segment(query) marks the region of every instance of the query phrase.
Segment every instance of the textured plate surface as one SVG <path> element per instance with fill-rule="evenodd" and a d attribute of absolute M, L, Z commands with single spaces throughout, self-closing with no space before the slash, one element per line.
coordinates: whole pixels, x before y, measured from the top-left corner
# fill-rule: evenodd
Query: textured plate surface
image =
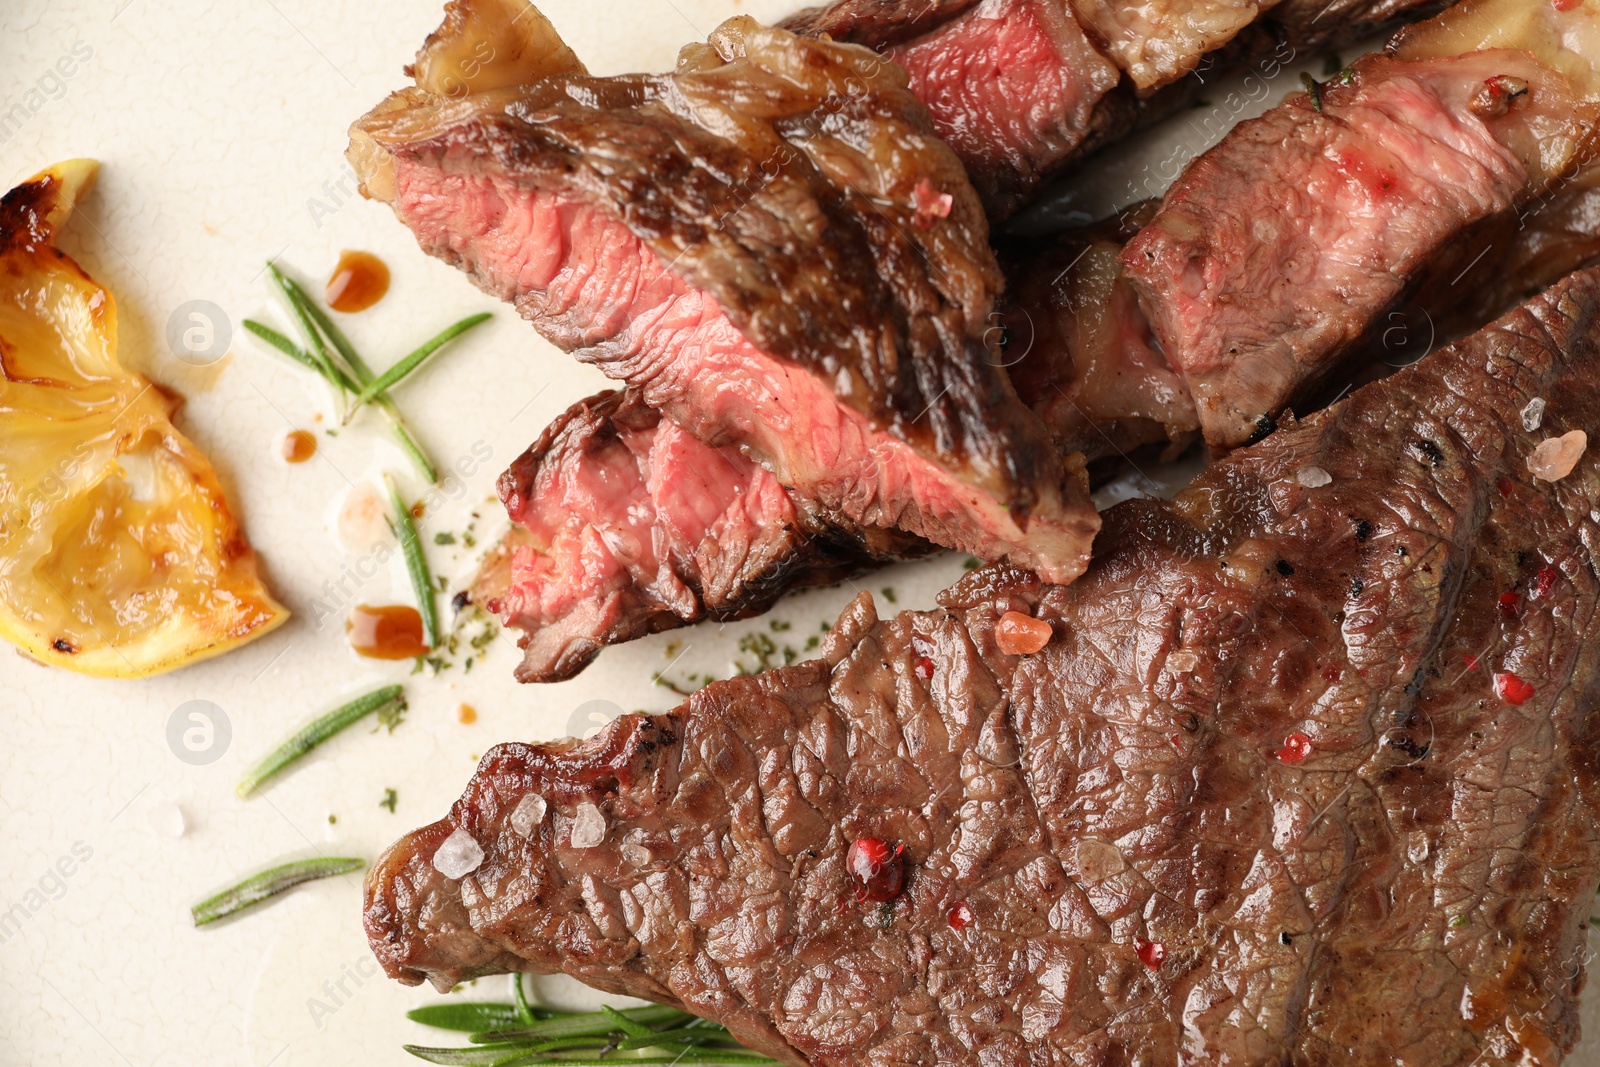
<path fill-rule="evenodd" d="M 0 6 L 0 179 L 6 188 L 55 160 L 84 154 L 103 161 L 99 182 L 63 243 L 118 299 L 123 360 L 189 398 L 179 424 L 215 460 L 274 591 L 296 614 L 284 628 L 239 652 L 147 682 L 107 682 L 52 672 L 0 651 L 0 1065 L 100 1062 L 135 1066 L 410 1064 L 401 1042 L 452 1043 L 403 1019 L 403 1012 L 440 998 L 379 976 L 359 929 L 360 875 L 310 886 L 245 918 L 194 931 L 187 906 L 239 876 L 286 856 L 355 855 L 369 860 L 403 831 L 442 815 L 491 743 L 588 733 L 622 709 L 667 709 L 678 698 L 652 681 L 756 666 L 740 639 L 759 633 L 800 650 L 856 591 L 848 587 L 797 596 L 764 620 L 671 633 L 606 652 L 588 672 L 564 685 L 520 688 L 509 679 L 516 648 L 497 638 L 466 672 L 463 654 L 436 678 L 353 657 L 340 633 L 350 605 L 410 599 L 398 556 L 339 518 L 348 502 L 406 463 L 373 420 L 330 434 L 331 402 L 318 382 L 267 352 L 239 329 L 247 316 L 289 327 L 260 273 L 270 257 L 319 286 L 343 248 L 375 251 L 393 268 L 394 288 L 373 310 L 340 319 L 356 344 L 380 367 L 450 320 L 486 308 L 497 317 L 396 393 L 422 440 L 454 476 L 431 501 L 420 525 L 434 566 L 456 589 L 474 562 L 462 536 L 472 523 L 481 546 L 495 530 L 494 478 L 558 411 L 603 385 L 447 267 L 424 257 L 384 208 L 359 200 L 342 157 L 347 124 L 402 81 L 400 67 L 438 21 L 442 0 L 398 0 L 379 6 L 292 0 L 181 3 L 177 0 L 5 0 Z M 679 46 L 741 10 L 772 19 L 798 6 L 793 0 L 548 0 L 541 6 L 596 73 L 667 68 Z M 1275 80 L 1236 79 L 1069 191 L 1064 205 L 1090 212 L 1159 192 L 1191 153 L 1297 84 L 1294 66 Z M 248 802 L 231 792 L 240 772 L 291 729 L 347 697 L 392 680 L 407 683 L 412 711 L 393 734 L 356 727 Z M 924 607 L 961 569 L 959 556 L 875 574 L 860 584 L 902 606 Z M 279 437 L 295 427 L 318 433 L 318 457 L 298 467 L 278 459 Z M 549 978 L 538 989 L 557 1004 L 598 1003 L 577 984 Z M 212 329 L 218 360 L 195 359 L 181 344 L 185 329 Z M 505 998 L 504 979 L 480 981 L 474 996 Z M 1589 1043 L 1571 1062 L 1600 1065 Z M 395 813 L 378 806 L 392 787 Z"/>

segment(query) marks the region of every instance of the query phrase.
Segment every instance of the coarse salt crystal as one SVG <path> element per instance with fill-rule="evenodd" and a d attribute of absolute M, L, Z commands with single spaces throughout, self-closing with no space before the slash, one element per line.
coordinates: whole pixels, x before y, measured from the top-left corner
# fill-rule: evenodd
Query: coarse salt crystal
<path fill-rule="evenodd" d="M 542 821 L 547 809 L 546 801 L 535 792 L 524 796 L 513 810 L 509 821 L 513 830 L 524 839 L 529 838 Z"/>
<path fill-rule="evenodd" d="M 1542 398 L 1536 397 L 1529 401 L 1527 405 L 1521 410 L 1521 421 L 1525 431 L 1532 432 L 1540 428 L 1546 408 L 1546 401 Z"/>
<path fill-rule="evenodd" d="M 591 803 L 583 803 L 578 806 L 573 817 L 569 839 L 572 848 L 589 848 L 598 845 L 604 840 L 606 832 L 606 823 L 604 815 L 597 806 Z"/>
<path fill-rule="evenodd" d="M 1175 674 L 1188 674 L 1195 670 L 1199 663 L 1199 654 L 1191 649 L 1180 649 L 1171 653 L 1167 659 L 1167 665 L 1170 671 Z"/>
<path fill-rule="evenodd" d="M 181 809 L 173 804 L 157 804 L 148 810 L 147 820 L 151 829 L 159 835 L 175 839 L 182 838 L 186 832 L 187 826 L 186 819 Z"/>
<path fill-rule="evenodd" d="M 1326 486 L 1332 482 L 1332 476 L 1323 468 L 1314 465 L 1303 468 L 1298 472 L 1297 479 L 1302 486 L 1309 488 L 1316 488 Z"/>
<path fill-rule="evenodd" d="M 433 855 L 432 864 L 438 872 L 451 879 L 460 879 L 478 869 L 484 858 L 484 852 L 474 838 L 464 830 L 458 828 L 442 842 Z"/>
<path fill-rule="evenodd" d="M 1570 474 L 1586 450 L 1588 437 L 1583 430 L 1573 430 L 1559 437 L 1546 439 L 1537 446 L 1527 462 L 1528 469 L 1535 478 L 1553 482 L 1561 479 Z"/>
<path fill-rule="evenodd" d="M 1075 857 L 1079 880 L 1091 884 L 1101 882 L 1122 872 L 1127 866 L 1125 858 L 1119 849 L 1111 843 L 1091 838 L 1084 838 L 1076 842 Z"/>
<path fill-rule="evenodd" d="M 654 858 L 653 853 L 643 843 L 644 832 L 639 829 L 634 829 L 625 836 L 621 848 L 621 853 L 625 861 L 635 868 L 643 868 L 652 862 Z"/>

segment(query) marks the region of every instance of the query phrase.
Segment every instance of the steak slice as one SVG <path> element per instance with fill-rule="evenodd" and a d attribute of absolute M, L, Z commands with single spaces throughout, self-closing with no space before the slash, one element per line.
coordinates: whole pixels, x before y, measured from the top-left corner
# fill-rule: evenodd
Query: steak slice
<path fill-rule="evenodd" d="M 1228 69 L 1265 60 L 1264 73 L 1270 76 L 1298 53 L 1361 38 L 1441 6 L 1434 0 L 1322 0 L 1315 3 L 1218 0 L 1137 3 L 1104 0 L 844 0 L 806 10 L 781 23 L 795 32 L 865 45 L 905 67 L 912 91 L 928 106 L 936 130 L 962 158 L 992 220 L 1005 219 L 1030 203 L 1046 179 L 1092 152 L 1188 103 L 1205 84 Z"/>
<path fill-rule="evenodd" d="M 489 752 L 450 816 L 402 839 L 369 872 L 365 917 L 372 947 L 390 976 L 440 985 L 506 970 L 563 971 L 606 991 L 673 1003 L 725 1023 L 744 1043 L 797 1064 L 1471 1064 L 1553 1063 L 1576 1041 L 1586 925 L 1600 873 L 1596 548 L 1600 469 L 1588 454 L 1559 482 L 1533 479 L 1527 462 L 1542 440 L 1577 429 L 1600 433 L 1600 271 L 1579 273 L 1476 335 L 1220 461 L 1174 502 L 1131 501 L 1108 511 L 1105 547 L 1082 580 L 1063 588 L 999 566 L 973 573 L 942 597 L 943 609 L 877 619 L 866 596 L 846 611 L 817 661 L 710 685 L 670 714 L 621 717 L 593 741 L 502 745 Z M 846 863 L 852 841 L 871 836 L 902 848 L 903 890 L 883 903 L 859 901 Z M 1033 656 L 1001 652 L 996 620 L 1018 610 L 1050 623 L 1052 640 Z M 1518 414 L 1533 397 L 1547 402 L 1543 429 L 1526 432 Z"/>
<path fill-rule="evenodd" d="M 559 417 L 499 479 L 500 495 L 514 524 L 512 534 L 491 552 L 472 598 L 523 635 L 524 658 L 515 674 L 520 682 L 560 681 L 582 671 L 602 647 L 705 619 L 728 620 L 759 614 L 791 588 L 829 584 L 890 559 L 908 559 L 932 550 L 926 542 L 883 531 L 841 530 L 820 519 L 764 469 L 732 447 L 708 447 L 626 392 L 609 392 L 581 401 Z"/>
<path fill-rule="evenodd" d="M 481 286 L 513 302 L 551 341 L 628 385 L 649 405 L 711 447 L 738 447 L 839 528 L 895 530 L 1069 581 L 1082 571 L 1097 524 L 1076 457 L 1065 462 L 1016 394 L 984 336 L 1002 278 L 987 243 L 987 223 L 958 160 L 936 137 L 898 70 L 864 49 L 762 28 L 738 17 L 715 30 L 709 45 L 686 48 L 672 75 L 595 78 L 556 67 L 524 69 L 518 86 L 450 92 L 432 81 L 395 94 L 353 126 L 351 156 L 368 194 L 389 203 L 427 250 L 465 269 Z M 429 44 L 478 31 L 474 20 L 456 17 Z M 533 42 L 522 55 L 560 54 L 552 42 Z"/>
<path fill-rule="evenodd" d="M 1525 5 L 1486 0 L 1454 9 L 1404 33 L 1393 55 L 1366 56 L 1314 94 L 1300 95 L 1231 131 L 1221 144 L 1196 160 L 1167 194 L 1154 221 L 1129 243 L 1122 258 L 1164 353 L 1192 389 L 1205 437 L 1215 447 L 1234 447 L 1264 430 L 1285 405 L 1326 378 L 1373 324 L 1463 238 L 1541 198 L 1593 153 L 1585 147 L 1600 118 L 1600 84 L 1586 64 L 1600 55 L 1580 56 L 1546 39 L 1564 32 L 1579 42 L 1588 12 L 1573 5 Z M 1500 12 L 1505 31 L 1485 36 L 1511 46 L 1482 50 L 1483 37 L 1458 33 L 1461 24 Z"/>

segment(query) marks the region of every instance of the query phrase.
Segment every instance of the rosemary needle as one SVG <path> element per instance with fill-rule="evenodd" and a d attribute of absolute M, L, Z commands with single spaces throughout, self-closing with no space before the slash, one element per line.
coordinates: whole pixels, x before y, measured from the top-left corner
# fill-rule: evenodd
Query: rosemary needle
<path fill-rule="evenodd" d="M 272 346 L 320 375 L 324 375 L 323 369 L 314 357 L 296 345 L 286 336 L 255 320 L 245 319 L 243 325 L 246 329 Z"/>
<path fill-rule="evenodd" d="M 440 1029 L 469 1033 L 481 1032 L 487 1029 L 509 1028 L 565 1013 L 561 1013 L 542 1008 L 531 1008 L 532 1018 L 524 1020 L 515 1006 L 489 1002 L 464 1002 L 431 1005 L 409 1011 L 406 1016 L 410 1021 Z"/>
<path fill-rule="evenodd" d="M 414 350 L 365 386 L 356 398 L 358 404 L 368 403 L 401 381 L 437 350 L 455 338 L 490 318 L 490 313 L 482 312 L 465 318 L 453 324 Z"/>
<path fill-rule="evenodd" d="M 423 623 L 427 646 L 431 651 L 440 645 L 439 622 L 431 572 L 409 507 L 402 500 L 393 478 L 386 474 L 385 479 L 391 502 L 395 532 L 401 543 L 408 573 L 413 585 Z"/>
<path fill-rule="evenodd" d="M 334 388 L 342 405 L 348 401 L 348 393 L 357 391 L 355 384 L 345 370 L 336 363 L 311 318 L 312 309 L 297 284 L 291 280 L 274 264 L 268 263 L 270 275 L 296 321 L 308 346 L 307 352 L 317 363 L 325 378 Z"/>
<path fill-rule="evenodd" d="M 527 998 L 524 979 L 521 972 L 512 972 L 512 984 L 516 1013 L 521 1023 L 525 1025 L 531 1025 L 539 1019 Z M 487 1027 L 475 1029 L 490 1029 Z"/>
<path fill-rule="evenodd" d="M 194 926 L 202 926 L 261 903 L 306 882 L 352 872 L 364 866 L 363 860 L 351 858 L 321 858 L 278 865 L 252 876 L 194 905 L 191 909 Z"/>
<path fill-rule="evenodd" d="M 404 705 L 403 686 L 389 685 L 357 698 L 328 713 L 291 736 L 249 770 L 235 789 L 238 796 L 247 797 L 263 784 L 326 740 L 368 715 L 388 705 L 397 704 Z"/>

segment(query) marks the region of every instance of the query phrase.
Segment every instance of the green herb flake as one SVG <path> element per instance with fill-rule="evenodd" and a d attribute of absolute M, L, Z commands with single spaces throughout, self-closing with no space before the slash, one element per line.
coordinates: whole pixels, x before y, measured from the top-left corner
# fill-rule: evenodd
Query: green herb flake
<path fill-rule="evenodd" d="M 1318 113 L 1322 112 L 1322 85 L 1307 72 L 1302 72 L 1301 80 L 1312 107 Z"/>
<path fill-rule="evenodd" d="M 385 788 L 383 799 L 378 802 L 379 808 L 385 808 L 392 814 L 396 813 L 397 797 L 397 791 L 392 788 Z"/>
<path fill-rule="evenodd" d="M 892 605 L 897 604 L 897 595 L 893 586 L 885 586 L 880 591 L 886 602 Z"/>
<path fill-rule="evenodd" d="M 385 705 L 379 708 L 376 717 L 376 724 L 371 732 L 375 733 L 381 728 L 386 728 L 390 735 L 405 719 L 408 706 L 404 700 Z"/>
<path fill-rule="evenodd" d="M 434 539 L 434 543 L 441 546 L 452 545 L 456 544 L 456 537 L 452 532 L 442 531 L 435 534 Z"/>

